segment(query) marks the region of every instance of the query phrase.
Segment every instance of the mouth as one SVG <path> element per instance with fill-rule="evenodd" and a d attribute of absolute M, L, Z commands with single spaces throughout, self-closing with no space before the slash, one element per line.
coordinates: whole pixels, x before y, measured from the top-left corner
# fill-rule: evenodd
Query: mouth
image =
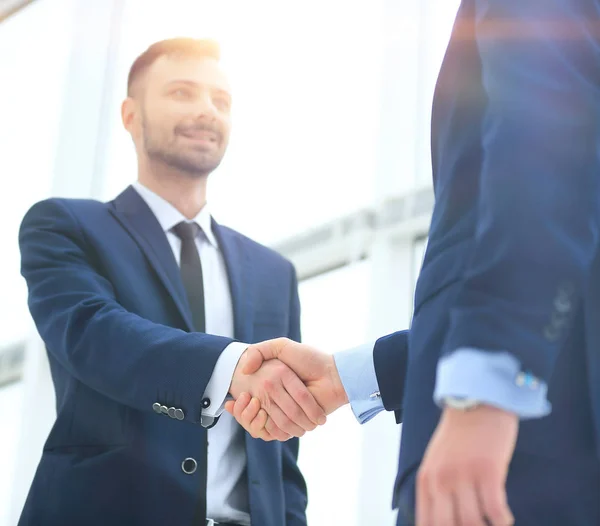
<path fill-rule="evenodd" d="M 188 139 L 196 142 L 208 144 L 217 143 L 219 138 L 218 134 L 212 131 L 203 129 L 194 129 L 190 130 L 185 130 L 180 132 L 179 134 Z"/>

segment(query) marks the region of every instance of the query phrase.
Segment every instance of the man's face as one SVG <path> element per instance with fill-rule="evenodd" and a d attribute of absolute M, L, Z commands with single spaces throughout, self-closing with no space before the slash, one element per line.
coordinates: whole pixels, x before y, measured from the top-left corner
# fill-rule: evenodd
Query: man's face
<path fill-rule="evenodd" d="M 230 119 L 231 96 L 229 84 L 217 61 L 209 58 L 164 57 L 158 59 L 146 72 L 136 96 L 140 113 L 136 131 L 138 148 L 144 148 L 149 159 L 176 169 L 192 177 L 206 176 L 220 164 L 228 144 L 231 124 Z"/>

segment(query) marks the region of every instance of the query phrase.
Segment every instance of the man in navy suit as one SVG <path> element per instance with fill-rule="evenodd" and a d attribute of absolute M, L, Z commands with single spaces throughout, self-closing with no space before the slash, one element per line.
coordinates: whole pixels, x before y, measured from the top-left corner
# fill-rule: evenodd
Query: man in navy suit
<path fill-rule="evenodd" d="M 416 522 L 419 526 L 500 525 L 539 526 L 590 526 L 600 524 L 600 164 L 597 159 L 600 136 L 600 2 L 593 0 L 462 0 L 435 90 L 432 123 L 432 150 L 435 202 L 426 254 L 416 290 L 414 314 L 410 330 L 385 337 L 373 345 L 330 357 L 284 340 L 263 345 L 248 362 L 248 373 L 260 365 L 263 358 L 280 357 L 300 374 L 327 412 L 349 400 L 362 423 L 384 408 L 396 412 L 397 421 L 404 424 L 394 505 L 400 509 L 398 525 Z M 271 419 L 257 408 L 242 416 L 247 398 L 228 407 L 256 437 L 272 438 L 262 427 Z"/>
<path fill-rule="evenodd" d="M 139 165 L 138 180 L 109 204 L 90 200 L 49 199 L 34 205 L 24 218 L 19 235 L 23 274 L 28 286 L 30 311 L 47 348 L 57 401 L 57 417 L 46 444 L 20 520 L 20 525 L 201 525 L 217 523 L 222 525 L 305 526 L 306 485 L 297 465 L 298 440 L 268 443 L 250 438 L 222 407 L 227 396 L 250 392 L 269 407 L 274 424 L 271 430 L 278 437 L 298 436 L 324 422 L 325 414 L 295 374 L 281 362 L 255 375 L 241 375 L 247 344 L 281 336 L 300 339 L 300 311 L 296 276 L 292 264 L 272 251 L 219 224 L 212 217 L 206 201 L 207 176 L 220 164 L 229 139 L 231 95 L 227 80 L 219 65 L 219 48 L 210 41 L 176 39 L 155 43 L 134 62 L 129 74 L 127 98 L 122 105 L 122 119 L 135 144 Z"/>

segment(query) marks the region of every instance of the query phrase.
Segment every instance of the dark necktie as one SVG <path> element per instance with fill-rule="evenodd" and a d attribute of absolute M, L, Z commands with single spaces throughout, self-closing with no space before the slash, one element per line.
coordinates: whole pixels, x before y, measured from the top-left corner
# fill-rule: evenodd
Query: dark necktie
<path fill-rule="evenodd" d="M 180 222 L 172 230 L 181 240 L 180 267 L 182 280 L 189 302 L 195 331 L 200 332 L 205 332 L 205 308 L 203 278 L 201 262 L 196 243 L 196 238 L 201 228 L 195 223 Z M 198 499 L 193 525 L 204 526 L 206 522 L 207 474 L 207 453 L 208 445 L 206 429 L 203 435 L 202 462 L 199 474 L 200 480 Z"/>
<path fill-rule="evenodd" d="M 173 229 L 174 233 L 181 239 L 180 265 L 181 275 L 191 311 L 195 331 L 200 332 L 205 332 L 205 309 L 203 279 L 202 267 L 196 241 L 200 228 L 196 223 L 180 222 Z"/>

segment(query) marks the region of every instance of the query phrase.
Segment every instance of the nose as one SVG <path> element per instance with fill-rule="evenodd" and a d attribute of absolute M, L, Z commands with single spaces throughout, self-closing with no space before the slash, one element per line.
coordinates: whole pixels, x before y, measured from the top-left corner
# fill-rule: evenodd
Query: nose
<path fill-rule="evenodd" d="M 197 119 L 201 119 L 214 120 L 217 115 L 217 109 L 215 106 L 209 93 L 204 92 L 197 98 L 194 110 L 194 114 Z"/>

